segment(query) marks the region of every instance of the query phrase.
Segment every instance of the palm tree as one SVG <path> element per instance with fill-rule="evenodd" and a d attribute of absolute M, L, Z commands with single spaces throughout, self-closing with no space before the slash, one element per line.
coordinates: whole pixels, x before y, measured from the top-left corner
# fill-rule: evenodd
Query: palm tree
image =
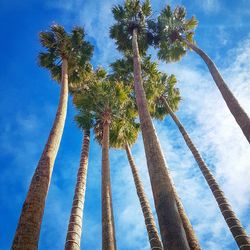
<path fill-rule="evenodd" d="M 209 57 L 206 53 L 195 44 L 193 40 L 194 30 L 197 26 L 198 22 L 194 16 L 190 19 L 186 21 L 186 12 L 184 7 L 176 7 L 173 12 L 168 4 L 167 7 L 163 10 L 158 18 L 157 24 L 151 23 L 151 28 L 156 31 L 155 42 L 159 50 L 158 54 L 159 58 L 167 62 L 172 61 L 176 61 L 180 60 L 182 56 L 186 54 L 187 49 L 193 50 L 203 59 L 207 66 L 212 76 L 228 107 L 249 143 L 250 143 L 250 119 L 247 114 L 240 105 L 238 101 L 229 88 L 225 82 L 213 61 Z"/>
<path fill-rule="evenodd" d="M 140 203 L 143 214 L 146 227 L 148 235 L 149 242 L 152 250 L 155 249 L 163 249 L 162 243 L 156 226 L 150 204 L 145 192 L 144 189 L 142 182 L 140 178 L 139 173 L 134 160 L 131 152 L 130 145 L 127 143 L 125 146 L 125 148 L 127 156 L 131 169 L 136 188 L 137 193 Z"/>
<path fill-rule="evenodd" d="M 182 135 L 187 145 L 191 151 L 199 167 L 211 190 L 214 196 L 224 218 L 229 228 L 232 233 L 234 238 L 240 249 L 248 249 L 250 246 L 250 240 L 239 220 L 233 211 L 224 194 L 210 171 L 208 167 L 202 158 L 198 150 L 193 143 L 190 137 L 184 127 L 181 123 L 178 118 L 174 113 L 173 109 L 177 110 L 178 99 L 180 99 L 179 91 L 174 87 L 177 82 L 175 76 L 171 75 L 172 76 L 162 78 L 162 83 L 165 87 L 165 91 L 158 99 L 155 106 L 160 106 L 164 105 L 166 111 L 171 117 L 174 121 Z"/>
<path fill-rule="evenodd" d="M 131 152 L 130 145 L 134 144 L 138 136 L 139 130 L 139 124 L 135 123 L 127 114 L 126 119 L 121 120 L 117 120 L 111 124 L 110 133 L 110 146 L 114 148 L 120 149 L 124 149 L 126 152 L 133 176 L 137 193 L 140 203 L 144 218 L 149 240 L 151 249 L 163 249 L 161 241 L 158 232 L 150 205 L 141 180 Z"/>
<path fill-rule="evenodd" d="M 66 239 L 65 246 L 65 250 L 80 250 L 81 238 L 82 233 L 83 215 L 85 199 L 86 186 L 86 182 L 88 167 L 88 159 L 90 139 L 90 130 L 93 126 L 93 120 L 91 114 L 86 113 L 78 115 L 74 118 L 79 128 L 84 131 L 81 154 L 80 159 L 80 165 L 78 170 L 77 179 L 71 211 Z M 91 86 L 97 79 L 97 74 L 93 70 L 91 65 L 89 63 L 89 69 L 82 72 L 77 83 L 71 83 L 70 89 L 73 95 L 82 94 L 89 94 L 89 89 Z"/>
<path fill-rule="evenodd" d="M 240 250 L 241 249 L 250 249 L 250 239 L 237 217 L 233 211 L 224 194 L 219 185 L 210 171 L 208 167 L 202 158 L 198 150 L 192 141 L 186 130 L 172 110 L 164 96 L 161 100 L 165 103 L 165 107 L 177 126 L 183 137 L 187 145 L 191 151 L 201 171 L 215 198 L 220 210 Z"/>
<path fill-rule="evenodd" d="M 80 165 L 78 170 L 77 179 L 73 201 L 68 227 L 66 240 L 65 245 L 65 250 L 76 250 L 76 249 L 80 250 L 81 237 L 82 231 L 82 221 L 84 206 L 86 186 L 86 183 L 88 164 L 89 142 L 90 138 L 90 131 L 91 130 L 87 129 L 84 132 L 84 136 L 82 145 L 82 149 L 80 161 Z"/>
<path fill-rule="evenodd" d="M 179 105 L 180 99 L 180 95 L 179 90 L 175 87 L 176 79 L 174 75 L 167 76 L 167 75 L 160 72 L 157 68 L 157 63 L 151 61 L 151 58 L 147 56 L 142 57 L 142 75 L 148 106 L 149 111 L 152 117 L 161 120 L 168 114 L 164 104 L 159 97 L 163 96 L 167 96 L 169 101 L 171 101 L 171 105 L 172 109 L 177 110 Z M 115 62 L 111 64 L 112 72 L 111 77 L 122 80 L 127 84 L 131 84 L 133 76 L 133 62 L 131 58 L 127 56 L 127 57 L 120 59 Z M 177 193 L 175 186 L 172 184 L 179 213 L 182 220 L 183 225 L 189 245 L 191 250 L 199 250 L 200 248 L 198 240 L 191 224 L 187 216 L 181 201 Z"/>
<path fill-rule="evenodd" d="M 29 190 L 22 208 L 22 210 L 12 246 L 12 249 L 18 249 L 33 250 L 38 248 L 38 243 L 40 230 L 45 204 L 45 202 L 49 187 L 55 159 L 58 151 L 64 127 L 66 117 L 68 97 L 68 77 L 72 75 L 77 76 L 77 67 L 81 67 L 84 68 L 85 64 L 90 58 L 92 54 L 92 46 L 88 43 L 84 41 L 84 34 L 83 29 L 77 27 L 73 29 L 71 34 L 66 33 L 63 27 L 58 25 L 51 25 L 51 31 L 40 33 L 40 40 L 43 47 L 45 47 L 46 51 L 40 54 L 39 57 L 40 65 L 50 70 L 53 77 L 59 80 L 61 75 L 61 90 L 59 104 L 53 126 L 41 157 L 30 184 Z"/>
<path fill-rule="evenodd" d="M 167 95 L 170 105 L 173 110 L 177 110 L 181 99 L 179 90 L 175 86 L 177 81 L 175 76 L 173 75 L 168 76 L 168 75 L 157 70 L 156 68 L 154 76 L 158 76 L 152 79 L 151 80 L 149 76 L 144 82 L 148 103 L 149 108 L 151 116 L 159 120 L 163 120 L 168 113 L 163 102 L 161 98 L 165 98 Z M 183 206 L 180 198 L 175 187 L 174 183 L 172 183 L 178 210 L 180 215 L 189 245 L 190 249 L 195 250 L 199 250 L 201 249 L 196 235 L 188 217 Z"/>
<path fill-rule="evenodd" d="M 142 5 L 139 0 L 126 0 L 124 6 L 120 5 L 114 6 L 112 10 L 114 18 L 116 22 L 110 29 L 110 37 L 116 40 L 117 49 L 125 53 L 129 53 L 133 55 L 134 87 L 136 100 L 143 138 L 145 151 L 154 200 L 160 228 L 161 236 L 163 243 L 164 249 L 180 249 L 184 250 L 189 248 L 182 222 L 178 211 L 173 190 L 171 183 L 171 178 L 167 168 L 165 160 L 157 138 L 147 105 L 147 101 L 143 85 L 141 70 L 141 63 L 140 54 L 144 55 L 152 37 L 150 35 L 147 31 L 147 22 L 151 15 L 151 10 L 150 1 L 146 0 Z"/>
<path fill-rule="evenodd" d="M 159 96 L 163 96 L 167 95 L 171 101 L 171 106 L 173 109 L 177 109 L 181 98 L 180 97 L 179 90 L 175 88 L 173 80 L 176 79 L 174 75 L 169 76 L 169 77 L 165 74 L 161 73 L 157 68 L 157 63 L 151 63 L 149 57 L 146 61 L 144 60 L 142 65 L 143 71 L 144 83 L 144 87 L 146 94 L 148 105 L 148 109 L 152 117 L 162 121 L 167 114 L 168 114 L 164 106 L 160 102 L 156 102 L 159 98 Z M 171 179 L 171 182 L 176 202 L 177 208 L 181 218 L 186 235 L 187 239 L 190 249 L 195 250 L 199 250 L 201 249 L 196 235 L 188 217 L 183 206 L 174 184 Z M 166 81 L 168 85 L 163 85 Z"/>
<path fill-rule="evenodd" d="M 96 136 L 102 147 L 102 250 L 115 250 L 116 248 L 115 230 L 113 214 L 112 200 L 112 196 L 110 178 L 109 148 L 110 128 L 111 122 L 115 119 L 123 117 L 123 113 L 127 111 L 127 106 L 129 99 L 130 87 L 123 87 L 121 83 L 111 81 L 106 78 L 103 70 L 99 70 L 99 75 L 102 75 L 103 79 L 95 82 L 88 91 L 88 93 L 79 94 L 75 95 L 74 100 L 76 106 L 79 110 L 80 116 L 87 114 L 91 117 Z"/>
<path fill-rule="evenodd" d="M 65 245 L 65 250 L 80 250 L 81 237 L 82 233 L 82 220 L 84 207 L 86 187 L 86 182 L 88 166 L 88 159 L 90 139 L 90 128 L 93 126 L 91 117 L 85 114 L 84 116 L 76 116 L 76 121 L 80 129 L 84 130 L 84 135 L 82 144 L 82 148 L 80 160 L 80 165 L 78 170 L 77 179 L 72 206 L 71 213 L 70 217 Z"/>

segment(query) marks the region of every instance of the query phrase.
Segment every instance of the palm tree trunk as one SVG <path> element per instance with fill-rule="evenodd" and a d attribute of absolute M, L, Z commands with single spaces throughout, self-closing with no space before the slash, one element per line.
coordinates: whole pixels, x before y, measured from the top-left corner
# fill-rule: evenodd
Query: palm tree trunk
<path fill-rule="evenodd" d="M 115 233 L 114 220 L 112 202 L 112 196 L 110 178 L 110 174 L 109 151 L 109 136 L 110 116 L 106 114 L 103 116 L 107 115 L 109 117 L 104 117 L 103 128 L 102 151 L 102 249 L 105 250 L 116 250 L 116 244 Z"/>
<path fill-rule="evenodd" d="M 44 211 L 46 197 L 48 192 L 50 182 L 55 160 L 59 147 L 64 127 L 67 112 L 68 92 L 68 63 L 66 59 L 63 59 L 62 68 L 62 78 L 60 99 L 54 123 L 47 142 L 39 162 L 32 179 L 26 199 L 23 205 L 16 232 L 11 249 L 33 250 L 38 248 L 38 244 L 41 224 Z"/>
<path fill-rule="evenodd" d="M 77 181 L 73 201 L 68 229 L 67 234 L 65 246 L 65 250 L 80 250 L 81 237 L 82 231 L 82 221 L 84 206 L 86 186 L 86 182 L 88 166 L 89 143 L 90 141 L 90 131 L 91 130 L 87 129 L 84 131 L 84 135 L 81 155 L 80 164 L 77 176 Z"/>
<path fill-rule="evenodd" d="M 250 143 L 250 119 L 247 114 L 244 110 L 240 105 L 238 101 L 226 84 L 219 72 L 216 66 L 206 53 L 195 45 L 191 43 L 185 39 L 182 39 L 187 45 L 189 47 L 195 51 L 204 61 L 206 63 L 209 70 L 211 74 L 227 105 L 230 111 L 234 117 L 236 121 L 240 127 L 242 131 L 249 143 Z"/>
<path fill-rule="evenodd" d="M 210 188 L 214 196 L 224 218 L 236 242 L 240 249 L 250 249 L 250 240 L 239 220 L 236 216 L 226 198 L 215 179 L 209 170 L 209 169 L 199 153 L 197 149 L 191 140 L 188 134 L 183 126 L 171 109 L 167 102 L 165 98 L 162 98 L 165 104 L 167 110 L 178 127 L 187 145 L 191 151 L 200 169 Z"/>
<path fill-rule="evenodd" d="M 173 250 L 184 250 L 189 248 L 186 236 L 176 203 L 172 185 L 171 184 L 171 180 L 160 145 L 157 138 L 155 131 L 147 106 L 147 102 L 141 76 L 141 61 L 139 53 L 137 38 L 137 29 L 134 29 L 132 42 L 133 50 L 134 72 L 134 84 L 136 99 L 144 144 L 144 145 L 150 179 L 153 193 L 154 201 L 158 218 L 163 245 L 164 249 Z"/>
<path fill-rule="evenodd" d="M 178 210 L 181 218 L 186 235 L 189 246 L 191 250 L 201 250 L 199 243 L 193 228 L 182 204 L 181 200 L 178 195 L 175 187 L 173 183 L 173 188 L 177 205 Z"/>
<path fill-rule="evenodd" d="M 151 249 L 163 249 L 161 241 L 158 232 L 154 219 L 152 211 L 150 207 L 150 205 L 143 187 L 143 185 L 140 179 L 139 174 L 134 161 L 130 148 L 128 144 L 126 144 L 125 148 L 127 155 L 128 160 L 132 171 L 133 177 L 135 184 L 137 193 L 140 203 L 144 217 L 146 227 L 150 244 L 151 245 Z"/>

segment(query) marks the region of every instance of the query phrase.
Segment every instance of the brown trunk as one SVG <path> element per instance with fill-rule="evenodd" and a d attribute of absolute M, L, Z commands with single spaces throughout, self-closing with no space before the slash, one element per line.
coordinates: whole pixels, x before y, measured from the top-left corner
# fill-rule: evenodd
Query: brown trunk
<path fill-rule="evenodd" d="M 245 250 L 250 249 L 250 239 L 246 233 L 238 218 L 237 218 L 230 205 L 225 197 L 223 192 L 220 188 L 218 184 L 213 176 L 209 170 L 209 169 L 196 148 L 185 129 L 177 117 L 173 112 L 167 102 L 165 98 L 163 98 L 167 110 L 178 127 L 187 145 L 191 151 L 200 169 L 210 188 L 214 196 L 224 218 L 234 238 L 240 249 L 244 249 Z"/>
<path fill-rule="evenodd" d="M 204 51 L 203 51 L 195 45 L 184 39 L 182 40 L 201 57 L 207 65 L 208 68 L 211 74 L 227 105 L 231 113 L 240 127 L 242 131 L 249 143 L 250 143 L 250 119 L 247 114 L 240 105 L 238 101 L 233 94 L 223 79 L 214 63 Z"/>
<path fill-rule="evenodd" d="M 64 127 L 66 117 L 68 97 L 68 64 L 66 59 L 63 59 L 62 68 L 62 78 L 60 100 L 54 123 L 47 142 L 37 167 L 32 179 L 26 199 L 23 205 L 12 247 L 12 249 L 33 250 L 38 248 L 39 235 L 44 211 L 46 197 L 48 191 L 52 173 L 55 159 L 58 151 Z"/>
<path fill-rule="evenodd" d="M 150 205 L 143 187 L 143 185 L 140 179 L 139 174 L 134 161 L 129 145 L 127 144 L 125 147 L 127 155 L 128 160 L 132 171 L 133 177 L 135 184 L 137 193 L 140 203 L 144 218 L 147 231 L 150 244 L 151 245 L 151 249 L 163 249 L 161 241 L 158 232 L 154 219 L 152 211 L 150 207 Z"/>
<path fill-rule="evenodd" d="M 187 215 L 180 199 L 178 195 L 175 187 L 173 183 L 173 188 L 177 205 L 178 210 L 181 218 L 186 235 L 189 246 L 191 250 L 201 250 L 199 243 L 193 228 Z"/>
<path fill-rule="evenodd" d="M 141 61 L 139 53 L 137 38 L 137 30 L 133 29 L 133 38 L 132 42 L 133 50 L 134 72 L 134 85 L 137 105 L 141 127 L 148 168 L 153 194 L 157 214 L 160 228 L 161 236 L 164 248 L 170 250 L 181 250 L 190 249 L 187 240 L 181 219 L 178 210 L 169 173 L 162 153 L 149 112 L 147 106 L 147 102 L 141 76 Z"/>
<path fill-rule="evenodd" d="M 115 232 L 113 212 L 112 201 L 112 196 L 110 178 L 110 174 L 109 151 L 109 134 L 110 118 L 109 114 L 104 114 L 103 121 L 103 128 L 102 151 L 102 249 L 105 250 L 116 250 L 116 245 Z"/>
<path fill-rule="evenodd" d="M 73 201 L 70 218 L 67 234 L 65 246 L 65 250 L 80 250 L 81 237 L 82 231 L 82 221 L 84 206 L 86 186 L 86 182 L 88 166 L 89 143 L 90 141 L 90 129 L 89 131 L 88 129 L 84 131 L 84 135 L 81 155 L 80 164 L 77 176 L 77 180 Z"/>

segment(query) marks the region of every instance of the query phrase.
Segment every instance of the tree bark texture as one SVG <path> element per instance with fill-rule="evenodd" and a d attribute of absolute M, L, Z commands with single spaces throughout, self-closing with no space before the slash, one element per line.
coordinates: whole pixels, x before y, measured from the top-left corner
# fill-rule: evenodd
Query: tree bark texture
<path fill-rule="evenodd" d="M 191 223 L 188 217 L 182 204 L 181 200 L 178 195 L 175 187 L 173 183 L 173 188 L 175 195 L 177 206 L 179 212 L 183 225 L 186 235 L 189 246 L 191 250 L 201 250 L 198 240 Z"/>
<path fill-rule="evenodd" d="M 125 148 L 127 155 L 128 160 L 130 165 L 134 181 L 137 193 L 140 203 L 144 218 L 147 231 L 151 249 L 163 249 L 161 241 L 158 232 L 154 219 L 152 211 L 150 207 L 150 204 L 145 193 L 142 182 L 141 183 L 140 177 L 131 152 L 129 145 L 127 144 Z"/>
<path fill-rule="evenodd" d="M 116 244 L 115 233 L 114 220 L 112 202 L 112 197 L 110 177 L 110 173 L 109 150 L 109 134 L 110 118 L 108 117 L 109 118 L 104 118 L 103 124 L 103 128 L 102 151 L 102 249 L 105 250 L 116 250 Z"/>
<path fill-rule="evenodd" d="M 141 73 L 141 61 L 139 53 L 137 38 L 137 30 L 134 28 L 132 42 L 133 50 L 134 72 L 134 85 L 137 105 L 141 127 L 148 168 L 153 194 L 157 214 L 160 228 L 161 236 L 164 249 L 173 250 L 181 250 L 190 249 L 187 240 L 186 236 L 177 206 L 169 172 L 168 172 L 164 157 L 158 141 L 154 127 L 147 107 L 147 102 L 145 92 L 143 88 Z"/>
<path fill-rule="evenodd" d="M 64 128 L 67 110 L 68 94 L 68 64 L 66 59 L 63 59 L 62 68 L 62 77 L 60 99 L 56 115 L 52 129 L 51 129 L 49 137 L 32 179 L 25 201 L 23 205 L 17 228 L 11 249 L 16 250 L 34 250 L 38 248 L 38 244 L 41 224 L 44 211 L 45 203 L 49 187 L 55 160 L 59 147 Z"/>
<path fill-rule="evenodd" d="M 80 250 L 81 237 L 82 233 L 83 216 L 85 197 L 86 188 L 86 184 L 88 165 L 89 146 L 90 142 L 90 130 L 87 128 L 84 132 L 84 136 L 82 146 L 82 150 L 80 160 L 80 165 L 78 171 L 77 177 L 77 181 L 75 189 L 73 201 L 70 217 L 65 245 L 65 250 Z"/>

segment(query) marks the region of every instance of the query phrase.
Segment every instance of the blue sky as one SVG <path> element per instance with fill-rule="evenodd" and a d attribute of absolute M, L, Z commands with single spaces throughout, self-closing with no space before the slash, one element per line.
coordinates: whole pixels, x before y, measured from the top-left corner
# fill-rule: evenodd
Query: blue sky
<path fill-rule="evenodd" d="M 38 32 L 49 28 L 52 22 L 57 22 L 63 25 L 69 30 L 75 25 L 83 25 L 87 33 L 87 39 L 96 46 L 92 62 L 95 66 L 102 65 L 106 67 L 119 56 L 112 41 L 108 38 L 108 30 L 113 21 L 110 11 L 111 6 L 122 1 L 96 0 L 49 1 L 15 0 L 10 1 L 2 0 L 0 4 L 1 51 L 0 74 L 0 162 L 1 166 L 0 183 L 0 248 L 6 250 L 10 248 L 20 212 L 28 187 L 54 119 L 59 95 L 59 86 L 51 80 L 47 71 L 37 66 L 37 54 L 41 49 L 38 39 Z M 246 229 L 250 234 L 250 182 L 249 145 L 231 116 L 203 63 L 194 53 L 189 53 L 181 62 L 167 65 L 159 61 L 159 68 L 168 73 L 175 73 L 179 81 L 179 86 L 183 99 L 178 114 L 220 184 L 233 207 Z M 196 15 L 199 21 L 196 37 L 197 44 L 205 50 L 214 60 L 231 88 L 246 111 L 250 114 L 250 78 L 249 74 L 250 64 L 250 2 L 246 0 L 231 1 L 227 0 L 207 0 L 181 1 L 168 1 L 152 0 L 155 16 L 166 3 L 186 5 L 189 16 Z M 180 195 L 200 241 L 202 248 L 211 250 L 224 249 L 237 249 L 220 214 L 213 197 L 207 187 L 192 157 L 172 121 L 168 118 L 163 122 L 154 122 L 171 172 Z M 82 134 L 73 121 L 75 111 L 70 101 L 65 129 L 55 166 L 46 206 L 39 245 L 40 250 L 63 249 L 78 165 L 81 146 Z M 111 159 L 113 198 L 118 250 L 149 249 L 144 224 L 127 161 L 123 152 L 111 150 Z M 101 249 L 101 226 L 100 173 L 101 155 L 100 146 L 92 140 L 91 144 L 82 241 L 82 249 Z M 152 205 L 153 205 L 141 137 L 133 149 L 135 158 Z M 155 50 L 149 51 L 155 56 Z"/>

